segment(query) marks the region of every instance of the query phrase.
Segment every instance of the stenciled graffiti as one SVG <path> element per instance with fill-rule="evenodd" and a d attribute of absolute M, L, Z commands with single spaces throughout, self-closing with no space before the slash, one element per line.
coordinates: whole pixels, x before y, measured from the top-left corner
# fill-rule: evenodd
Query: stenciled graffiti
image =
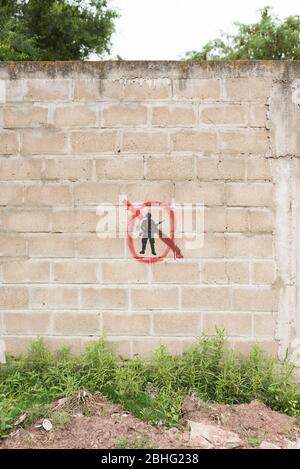
<path fill-rule="evenodd" d="M 98 219 L 96 231 L 99 238 L 127 238 L 127 246 L 132 257 L 139 262 L 151 264 L 159 262 L 168 256 L 172 256 L 176 259 L 184 259 L 184 249 L 192 250 L 201 249 L 203 244 L 204 228 L 204 203 L 194 204 L 176 204 L 174 200 L 170 203 L 160 201 L 132 202 L 122 195 L 118 205 L 108 204 L 98 205 L 97 210 Z M 179 247 L 178 240 L 182 240 Z"/>

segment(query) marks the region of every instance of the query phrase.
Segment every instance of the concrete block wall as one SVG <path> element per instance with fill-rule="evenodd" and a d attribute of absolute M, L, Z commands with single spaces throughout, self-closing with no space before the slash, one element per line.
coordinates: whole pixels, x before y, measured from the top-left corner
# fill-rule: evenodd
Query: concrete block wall
<path fill-rule="evenodd" d="M 246 352 L 255 341 L 269 351 L 283 357 L 287 349 L 300 364 L 300 232 L 300 136 L 300 62 L 252 62 L 189 63 L 179 62 L 0 63 L 0 282 L 0 349 L 12 353 L 23 351 L 29 341 L 42 335 L 50 346 L 70 345 L 74 350 L 80 350 L 90 341 L 104 334 L 121 355 L 147 354 L 164 341 L 172 351 L 180 352 L 203 332 L 213 334 L 216 326 L 225 327 L 232 346 Z M 174 259 L 171 253 L 160 262 L 149 264 L 137 262 L 129 253 L 126 237 L 100 239 L 96 233 L 98 204 L 106 203 L 118 206 L 121 193 L 134 203 L 149 200 L 204 205 L 204 244 L 197 250 L 189 250 L 182 239 L 177 240 L 184 255 L 184 259 Z"/>

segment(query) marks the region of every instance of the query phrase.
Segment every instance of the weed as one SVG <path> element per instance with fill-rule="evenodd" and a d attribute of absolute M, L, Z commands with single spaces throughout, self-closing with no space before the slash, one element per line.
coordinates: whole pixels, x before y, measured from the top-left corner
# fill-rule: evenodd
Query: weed
<path fill-rule="evenodd" d="M 123 437 L 116 439 L 116 440 L 113 447 L 115 449 L 154 449 L 155 447 L 149 438 L 145 437 L 136 436 L 132 438 L 127 437 Z"/>
<path fill-rule="evenodd" d="M 255 448 L 259 447 L 262 442 L 264 441 L 265 437 L 266 436 L 258 435 L 249 435 L 247 438 L 247 442 L 250 447 Z"/>
<path fill-rule="evenodd" d="M 50 418 L 52 423 L 55 428 L 63 429 L 64 428 L 69 424 L 71 417 L 66 411 L 62 411 L 60 412 L 54 412 L 51 416 Z"/>
<path fill-rule="evenodd" d="M 293 368 L 287 359 L 279 366 L 275 359 L 266 355 L 261 349 L 254 347 L 248 357 L 244 357 L 228 348 L 223 331 L 218 330 L 215 337 L 201 336 L 193 346 L 181 355 L 171 355 L 164 346 L 155 351 L 152 360 L 146 362 L 138 358 L 120 362 L 106 345 L 103 339 L 91 345 L 78 356 L 73 356 L 66 347 L 51 353 L 40 339 L 34 342 L 26 354 L 14 360 L 9 359 L 7 365 L 0 367 L 0 437 L 6 436 L 12 428 L 12 424 L 19 415 L 27 411 L 28 415 L 25 424 L 30 423 L 43 416 L 48 416 L 47 405 L 56 400 L 72 395 L 80 390 L 85 389 L 92 393 L 100 393 L 114 402 L 121 404 L 134 415 L 153 424 L 161 422 L 168 426 L 180 426 L 182 414 L 182 401 L 185 396 L 194 394 L 204 400 L 233 404 L 245 403 L 257 398 L 273 409 L 300 418 L 300 389 L 292 383 Z"/>

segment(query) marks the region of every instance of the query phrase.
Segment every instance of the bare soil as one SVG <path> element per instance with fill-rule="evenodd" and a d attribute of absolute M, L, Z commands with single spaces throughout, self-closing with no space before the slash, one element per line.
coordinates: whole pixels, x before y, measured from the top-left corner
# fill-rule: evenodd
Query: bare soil
<path fill-rule="evenodd" d="M 30 425 L 26 425 L 26 419 L 21 424 L 24 428 L 17 423 L 11 435 L 0 444 L 0 448 L 129 448 L 196 448 L 189 442 L 190 436 L 187 420 L 217 425 L 224 430 L 229 430 L 238 434 L 243 441 L 242 448 L 258 447 L 264 441 L 270 442 L 281 448 L 286 447 L 289 441 L 294 441 L 300 438 L 299 428 L 294 418 L 272 410 L 259 401 L 254 401 L 248 404 L 236 405 L 226 405 L 204 402 L 192 397 L 186 398 L 183 404 L 183 412 L 182 429 L 172 428 L 167 428 L 162 425 L 152 426 L 131 415 L 120 406 L 116 405 L 99 395 L 92 395 L 84 390 L 70 398 L 62 399 L 51 404 L 48 414 L 53 427 L 50 431 L 45 431 L 42 425 L 43 418 Z"/>

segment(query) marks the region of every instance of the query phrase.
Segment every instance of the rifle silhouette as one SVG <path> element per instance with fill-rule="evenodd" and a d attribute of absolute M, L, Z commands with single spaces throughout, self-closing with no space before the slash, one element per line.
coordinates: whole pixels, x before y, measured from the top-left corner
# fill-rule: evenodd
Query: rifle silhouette
<path fill-rule="evenodd" d="M 164 220 L 156 224 L 156 231 L 158 232 L 159 236 L 159 237 L 167 246 L 171 248 L 174 254 L 174 258 L 182 258 L 184 257 L 180 249 L 174 242 L 171 238 L 164 234 L 162 230 L 158 228 L 157 228 Z"/>

